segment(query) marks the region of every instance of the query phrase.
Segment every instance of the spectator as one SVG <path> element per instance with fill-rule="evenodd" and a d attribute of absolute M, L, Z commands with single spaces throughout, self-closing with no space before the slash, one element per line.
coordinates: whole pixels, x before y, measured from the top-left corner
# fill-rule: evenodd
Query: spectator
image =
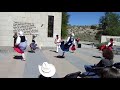
<path fill-rule="evenodd" d="M 80 38 L 76 38 L 77 47 L 78 47 L 78 43 L 79 45 Z"/>
<path fill-rule="evenodd" d="M 100 74 L 101 76 L 101 78 L 120 78 L 120 73 L 119 69 L 113 68 L 107 67 L 109 68 L 106 68 L 102 69 Z"/>
<path fill-rule="evenodd" d="M 52 64 L 47 63 L 49 62 L 45 62 L 41 65 L 38 65 L 38 67 L 40 74 L 39 78 L 51 78 L 53 75 L 54 77 L 54 75 L 56 71 L 55 66 Z"/>
<path fill-rule="evenodd" d="M 113 38 L 110 38 L 110 42 L 106 45 L 110 50 L 112 50 L 114 45 L 113 40 Z"/>
<path fill-rule="evenodd" d="M 101 59 L 100 62 L 98 64 L 94 65 L 86 65 L 84 66 L 86 71 L 89 72 L 93 72 L 93 67 L 101 67 L 112 66 L 113 64 L 113 58 L 114 56 L 112 51 L 108 49 L 104 49 L 102 53 L 103 57 L 102 61 Z"/>

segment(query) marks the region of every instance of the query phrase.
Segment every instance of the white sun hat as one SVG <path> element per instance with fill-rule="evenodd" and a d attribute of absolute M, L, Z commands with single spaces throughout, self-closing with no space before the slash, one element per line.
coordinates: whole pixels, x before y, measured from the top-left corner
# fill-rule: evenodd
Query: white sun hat
<path fill-rule="evenodd" d="M 41 74 L 45 77 L 51 77 L 55 74 L 56 70 L 54 65 L 53 64 L 49 64 L 46 62 L 44 62 L 41 67 L 41 65 L 38 65 L 38 67 L 40 74 Z"/>

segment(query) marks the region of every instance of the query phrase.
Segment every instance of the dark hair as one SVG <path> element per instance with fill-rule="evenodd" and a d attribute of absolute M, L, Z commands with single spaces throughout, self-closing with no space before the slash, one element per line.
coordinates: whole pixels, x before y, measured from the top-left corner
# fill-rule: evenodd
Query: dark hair
<path fill-rule="evenodd" d="M 113 41 L 113 38 L 110 38 L 110 41 Z"/>
<path fill-rule="evenodd" d="M 59 35 L 56 35 L 57 38 Z"/>
<path fill-rule="evenodd" d="M 66 75 L 64 78 L 76 78 L 80 76 L 81 72 L 79 71 L 77 72 L 71 73 Z"/>
<path fill-rule="evenodd" d="M 35 40 L 33 40 L 31 41 L 35 43 Z"/>
<path fill-rule="evenodd" d="M 120 78 L 120 71 L 118 69 L 114 68 L 106 67 L 108 68 L 103 68 L 101 71 L 100 76 L 101 74 L 101 78 Z"/>
<path fill-rule="evenodd" d="M 107 48 L 105 49 L 104 49 L 102 53 L 103 53 L 103 57 L 105 57 L 105 58 L 110 60 L 114 58 L 114 55 L 112 51 Z"/>

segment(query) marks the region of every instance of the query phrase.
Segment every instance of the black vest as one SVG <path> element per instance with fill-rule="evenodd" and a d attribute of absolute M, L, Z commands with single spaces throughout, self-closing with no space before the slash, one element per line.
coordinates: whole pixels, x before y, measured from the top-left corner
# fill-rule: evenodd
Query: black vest
<path fill-rule="evenodd" d="M 21 42 L 25 42 L 26 41 L 25 36 L 20 36 L 21 40 Z"/>

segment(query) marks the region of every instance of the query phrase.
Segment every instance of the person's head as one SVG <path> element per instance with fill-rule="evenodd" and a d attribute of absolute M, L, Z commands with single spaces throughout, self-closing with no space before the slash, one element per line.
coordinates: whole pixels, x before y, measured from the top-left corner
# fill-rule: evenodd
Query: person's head
<path fill-rule="evenodd" d="M 59 35 L 56 35 L 56 38 L 59 38 Z"/>
<path fill-rule="evenodd" d="M 110 38 L 110 42 L 113 42 L 113 38 Z"/>
<path fill-rule="evenodd" d="M 114 55 L 112 51 L 107 48 L 103 50 L 102 53 L 102 54 L 105 59 L 109 59 L 110 60 L 114 58 Z"/>
<path fill-rule="evenodd" d="M 48 78 L 53 76 L 55 74 L 56 70 L 54 65 L 52 64 L 47 63 L 49 62 L 45 62 L 41 65 L 38 65 L 39 73 L 40 71 L 41 76 L 46 77 Z"/>
<path fill-rule="evenodd" d="M 17 32 L 14 32 L 14 35 L 17 35 Z"/>
<path fill-rule="evenodd" d="M 100 73 L 101 78 L 120 78 L 120 71 L 118 69 L 114 68 L 106 67 L 108 68 L 103 68 Z"/>
<path fill-rule="evenodd" d="M 35 40 L 32 40 L 33 43 L 35 43 Z"/>
<path fill-rule="evenodd" d="M 21 36 L 23 36 L 24 33 L 21 31 L 17 33 Z"/>

